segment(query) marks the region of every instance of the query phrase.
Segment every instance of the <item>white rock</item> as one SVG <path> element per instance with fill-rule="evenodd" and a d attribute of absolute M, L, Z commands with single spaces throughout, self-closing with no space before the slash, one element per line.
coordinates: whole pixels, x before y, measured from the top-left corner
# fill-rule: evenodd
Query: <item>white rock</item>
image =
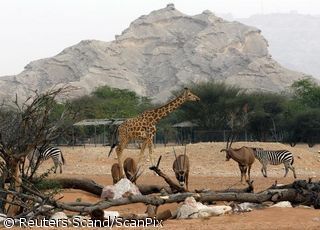
<path fill-rule="evenodd" d="M 289 208 L 292 208 L 292 206 L 290 202 L 288 201 L 281 201 L 283 202 L 279 202 L 271 206 L 272 207 Z"/>
<path fill-rule="evenodd" d="M 59 223 L 59 226 L 71 225 L 72 223 L 64 212 L 57 212 L 53 214 L 50 218 L 50 220 L 54 220 L 58 222 L 55 223 Z"/>
<path fill-rule="evenodd" d="M 105 219 L 109 219 L 110 218 L 112 220 L 120 216 L 119 212 L 117 211 L 104 211 L 104 217 Z"/>
<path fill-rule="evenodd" d="M 141 195 L 141 193 L 136 185 L 126 178 L 124 178 L 114 185 L 104 187 L 102 192 L 101 197 L 103 199 L 107 198 L 110 199 L 116 199 L 130 195 Z"/>
<path fill-rule="evenodd" d="M 209 214 L 211 216 L 217 216 L 225 214 L 231 212 L 232 208 L 229 206 L 223 205 L 219 206 L 215 205 L 216 206 L 207 206 L 199 210 L 199 212 L 205 212 Z"/>
<path fill-rule="evenodd" d="M 320 220 L 320 218 L 319 217 L 315 217 L 311 220 L 319 222 Z"/>
<path fill-rule="evenodd" d="M 253 210 L 254 209 L 261 208 L 262 206 L 262 205 L 254 203 L 246 202 L 238 204 L 233 204 L 232 209 L 233 207 L 233 212 L 249 212 Z"/>
<path fill-rule="evenodd" d="M 68 219 L 67 215 L 63 212 L 57 212 L 53 214 L 50 218 L 51 219 L 56 219 L 54 220 L 63 219 Z"/>
<path fill-rule="evenodd" d="M 37 211 L 46 212 L 50 210 L 53 211 L 54 207 L 50 205 L 44 205 L 36 209 Z"/>
<path fill-rule="evenodd" d="M 0 223 L 2 223 L 7 217 L 7 215 L 2 213 L 0 213 Z"/>
<path fill-rule="evenodd" d="M 177 215 L 177 219 L 183 219 L 194 218 L 198 218 L 198 214 L 199 210 L 195 207 L 189 206 L 185 204 L 183 204 L 179 209 L 178 207 Z"/>
<path fill-rule="evenodd" d="M 198 202 L 192 197 L 188 197 L 184 202 L 184 204 L 178 208 L 177 215 L 177 219 L 199 218 L 204 218 L 212 216 L 216 216 L 224 214 L 229 212 L 233 209 L 229 206 L 208 206 L 201 204 L 203 203 Z"/>

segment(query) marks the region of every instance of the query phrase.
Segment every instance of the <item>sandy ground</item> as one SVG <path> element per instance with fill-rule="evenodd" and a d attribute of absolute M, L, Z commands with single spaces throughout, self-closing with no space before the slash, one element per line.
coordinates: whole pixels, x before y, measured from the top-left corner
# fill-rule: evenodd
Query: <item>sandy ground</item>
<path fill-rule="evenodd" d="M 169 220 L 164 223 L 164 229 L 285 229 L 320 229 L 320 212 L 312 208 L 308 209 L 300 207 L 294 208 L 270 208 L 239 214 L 229 214 L 217 217 L 212 217 L 208 219 L 186 220 Z M 238 168 L 237 163 L 231 160 L 226 162 L 224 153 L 220 153 L 220 149 L 225 148 L 225 143 L 199 143 L 187 145 L 187 153 L 190 159 L 190 173 L 189 186 L 190 190 L 205 188 L 216 190 L 231 188 L 241 188 L 247 186 L 240 183 L 240 172 Z M 61 147 L 67 164 L 63 167 L 63 174 L 52 175 L 55 177 L 75 177 L 90 178 L 103 185 L 110 185 L 112 182 L 110 173 L 111 165 L 116 162 L 115 153 L 109 158 L 106 157 L 110 147 Z M 289 146 L 278 143 L 267 143 L 251 142 L 249 143 L 239 142 L 233 144 L 233 147 L 249 146 L 262 147 L 266 149 L 288 149 L 294 154 L 295 160 L 294 166 L 295 166 L 298 179 L 307 179 L 311 176 L 315 180 L 320 180 L 320 162 L 319 145 L 309 149 L 306 145 L 299 145 L 293 148 Z M 283 165 L 275 166 L 268 166 L 268 178 L 264 178 L 260 171 L 261 165 L 257 160 L 253 166 L 251 174 L 254 181 L 255 192 L 263 190 L 269 187 L 276 181 L 281 184 L 290 183 L 294 181 L 292 172 L 290 170 L 287 177 L 283 179 L 284 169 Z M 163 155 L 160 167 L 167 175 L 174 177 L 172 169 L 172 163 L 174 159 L 172 146 L 156 146 L 155 151 L 155 156 L 156 160 L 160 155 Z M 98 202 L 99 198 L 88 193 L 71 189 L 65 190 L 60 195 L 63 201 L 75 201 L 80 199 L 84 202 Z M 146 209 L 145 205 L 141 204 L 135 204 L 112 208 L 108 210 L 118 210 L 121 214 L 132 213 L 144 213 Z M 146 168 L 144 174 L 139 178 L 138 183 L 143 184 L 165 184 L 161 177 L 156 176 Z M 124 153 L 124 157 L 131 157 L 138 159 L 139 150 L 132 148 L 127 148 Z M 177 204 L 162 205 L 159 211 L 167 209 L 176 209 Z M 41 167 L 42 172 L 53 164 L 51 161 L 46 161 Z M 184 153 L 184 146 L 175 146 L 176 153 Z M 148 166 L 148 161 L 145 166 Z"/>

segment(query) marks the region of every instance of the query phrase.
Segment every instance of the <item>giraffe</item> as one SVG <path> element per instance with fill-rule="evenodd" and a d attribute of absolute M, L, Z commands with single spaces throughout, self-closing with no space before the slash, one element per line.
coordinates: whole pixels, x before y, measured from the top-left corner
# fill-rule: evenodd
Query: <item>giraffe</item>
<path fill-rule="evenodd" d="M 153 138 L 156 131 L 156 125 L 161 119 L 169 114 L 180 106 L 187 101 L 198 101 L 201 99 L 194 94 L 187 88 L 185 88 L 182 94 L 177 97 L 168 103 L 160 107 L 153 109 L 145 111 L 141 114 L 136 117 L 128 119 L 121 124 L 117 129 L 114 135 L 118 134 L 118 141 L 114 141 L 117 139 L 115 137 L 113 138 L 114 142 L 112 145 L 108 157 L 112 152 L 113 148 L 116 147 L 117 158 L 119 163 L 121 176 L 123 177 L 122 152 L 131 140 L 142 140 L 141 151 L 140 151 L 138 163 L 144 158 L 144 150 L 148 145 L 150 161 L 152 165 L 154 165 L 153 152 Z"/>

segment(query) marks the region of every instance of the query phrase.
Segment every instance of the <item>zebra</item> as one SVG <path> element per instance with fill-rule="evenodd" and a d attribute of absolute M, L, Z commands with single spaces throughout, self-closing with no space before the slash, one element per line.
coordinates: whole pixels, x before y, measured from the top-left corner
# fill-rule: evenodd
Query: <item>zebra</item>
<path fill-rule="evenodd" d="M 39 163 L 39 164 L 46 160 L 47 160 L 50 158 L 53 160 L 55 169 L 54 172 L 55 174 L 59 165 L 60 169 L 60 173 L 62 173 L 62 166 L 65 162 L 62 152 L 59 148 L 55 147 L 42 147 L 40 148 L 36 147 L 34 151 L 29 153 L 27 157 L 30 162 L 30 165 L 33 170 L 35 168 L 37 163 Z"/>
<path fill-rule="evenodd" d="M 274 165 L 278 165 L 282 163 L 284 164 L 285 168 L 285 173 L 284 177 L 286 177 L 287 173 L 288 173 L 289 169 L 293 172 L 294 178 L 296 178 L 295 168 L 293 167 L 294 159 L 293 155 L 290 151 L 286 150 L 264 150 L 261 148 L 253 148 L 255 157 L 259 160 L 262 165 L 261 171 L 264 177 L 267 177 L 267 165 L 269 164 Z"/>

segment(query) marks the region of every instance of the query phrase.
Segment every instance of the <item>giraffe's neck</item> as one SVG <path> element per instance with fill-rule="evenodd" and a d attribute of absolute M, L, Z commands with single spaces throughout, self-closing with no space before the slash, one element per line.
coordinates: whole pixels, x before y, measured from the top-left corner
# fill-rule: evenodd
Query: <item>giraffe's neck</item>
<path fill-rule="evenodd" d="M 175 99 L 164 105 L 158 108 L 151 110 L 150 110 L 145 113 L 151 114 L 151 115 L 153 119 L 152 123 L 156 123 L 161 119 L 166 116 L 179 107 L 185 102 L 185 99 L 183 95 L 180 95 Z"/>

